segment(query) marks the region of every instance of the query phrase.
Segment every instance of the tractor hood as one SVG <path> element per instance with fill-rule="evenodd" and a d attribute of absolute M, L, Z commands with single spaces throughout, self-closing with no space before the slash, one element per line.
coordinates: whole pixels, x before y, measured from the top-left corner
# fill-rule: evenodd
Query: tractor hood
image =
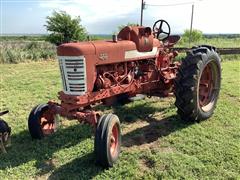
<path fill-rule="evenodd" d="M 90 42 L 79 42 L 75 43 L 69 43 L 63 44 L 57 47 L 57 55 L 60 56 L 78 56 L 91 54 L 95 54 L 95 49 L 94 45 Z"/>
<path fill-rule="evenodd" d="M 57 51 L 58 56 L 83 56 L 88 60 L 93 58 L 97 64 L 103 64 L 133 59 L 138 60 L 136 59 L 151 58 L 156 57 L 158 50 L 162 46 L 161 42 L 157 39 L 155 39 L 151 31 L 151 27 L 136 26 L 130 27 L 132 26 L 127 26 L 121 30 L 118 35 L 118 41 L 110 41 L 112 40 L 106 41 L 101 40 L 99 41 L 94 41 L 73 43 L 69 43 L 58 46 Z"/>
<path fill-rule="evenodd" d="M 90 57 L 94 56 L 95 61 L 99 64 L 101 64 L 115 62 L 121 61 L 125 59 L 137 59 L 145 57 L 151 57 L 156 56 L 158 47 L 161 47 L 160 43 L 157 39 L 153 39 L 152 48 L 150 51 L 144 52 L 139 52 L 136 43 L 132 41 L 128 40 L 122 40 L 115 42 L 108 40 L 110 41 L 102 41 L 104 40 L 98 41 L 81 42 L 75 43 L 68 43 L 58 46 L 57 51 L 57 55 L 60 56 L 92 56 Z"/>
<path fill-rule="evenodd" d="M 128 41 L 120 41 L 116 42 L 110 41 L 104 41 L 100 40 L 102 41 L 93 41 L 85 42 L 69 43 L 63 44 L 59 46 L 58 45 L 57 52 L 58 56 L 73 56 L 92 55 L 97 55 L 103 53 L 107 54 L 109 55 L 113 53 L 114 54 L 118 53 L 120 51 L 132 50 L 136 49 L 136 46 L 134 42 Z"/>

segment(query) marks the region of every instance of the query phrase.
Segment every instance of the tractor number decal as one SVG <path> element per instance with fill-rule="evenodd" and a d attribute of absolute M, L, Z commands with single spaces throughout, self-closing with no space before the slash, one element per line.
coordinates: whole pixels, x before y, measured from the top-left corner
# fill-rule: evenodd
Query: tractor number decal
<path fill-rule="evenodd" d="M 107 60 L 108 58 L 108 54 L 106 53 L 100 53 L 99 55 L 99 59 L 103 60 Z"/>

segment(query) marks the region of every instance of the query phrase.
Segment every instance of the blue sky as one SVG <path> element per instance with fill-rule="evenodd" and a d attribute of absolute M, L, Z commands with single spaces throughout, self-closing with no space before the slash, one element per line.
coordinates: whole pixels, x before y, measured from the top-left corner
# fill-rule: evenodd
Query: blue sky
<path fill-rule="evenodd" d="M 73 16 L 80 16 L 82 20 L 81 24 L 86 27 L 87 31 L 92 34 L 107 34 L 116 32 L 118 25 L 125 24 L 129 22 L 139 23 L 140 15 L 140 10 L 141 0 L 89 0 L 9 0 L 0 0 L 1 8 L 1 33 L 7 34 L 18 33 L 47 33 L 44 26 L 46 20 L 46 16 L 50 15 L 55 10 L 63 10 L 72 15 Z M 193 27 L 201 30 L 205 33 L 240 33 L 239 13 L 240 1 L 238 0 L 167 0 L 145 0 L 147 4 L 159 5 L 188 3 L 184 5 L 174 6 L 148 6 L 144 11 L 144 18 L 143 25 L 152 27 L 153 22 L 159 19 L 164 19 L 168 21 L 171 27 L 173 33 L 181 33 L 190 26 L 191 6 L 191 2 L 194 2 L 194 7 L 195 9 Z"/>

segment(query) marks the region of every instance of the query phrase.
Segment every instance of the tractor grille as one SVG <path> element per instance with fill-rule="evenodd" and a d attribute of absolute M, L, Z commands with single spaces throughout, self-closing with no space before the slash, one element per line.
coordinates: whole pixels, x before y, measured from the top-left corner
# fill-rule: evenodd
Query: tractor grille
<path fill-rule="evenodd" d="M 87 88 L 86 87 L 86 75 L 85 60 L 84 56 L 73 57 L 69 56 L 60 56 L 58 57 L 59 61 L 59 65 L 61 74 L 64 93 L 72 95 L 81 95 L 85 93 Z"/>

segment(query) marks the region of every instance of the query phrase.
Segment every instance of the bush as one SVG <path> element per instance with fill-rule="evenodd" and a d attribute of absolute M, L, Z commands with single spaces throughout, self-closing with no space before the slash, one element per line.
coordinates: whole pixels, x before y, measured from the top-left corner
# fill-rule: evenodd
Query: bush
<path fill-rule="evenodd" d="M 56 57 L 56 47 L 53 45 L 47 42 L 19 42 L 21 41 L 15 42 L 7 41 L 3 41 L 1 45 L 0 46 L 1 49 L 0 54 L 0 63 L 18 63 L 27 61 L 31 60 L 35 61 L 44 60 L 55 59 Z"/>
<path fill-rule="evenodd" d="M 33 42 L 28 43 L 26 46 L 26 50 L 30 50 L 34 49 L 39 48 L 39 44 L 38 43 L 33 41 Z"/>
<path fill-rule="evenodd" d="M 201 40 L 202 38 L 203 40 L 203 35 L 202 31 L 195 29 L 192 30 L 191 38 L 191 42 L 197 42 Z M 185 42 L 189 42 L 190 36 L 190 30 L 186 29 L 184 32 L 184 34 L 182 36 L 182 40 Z"/>

